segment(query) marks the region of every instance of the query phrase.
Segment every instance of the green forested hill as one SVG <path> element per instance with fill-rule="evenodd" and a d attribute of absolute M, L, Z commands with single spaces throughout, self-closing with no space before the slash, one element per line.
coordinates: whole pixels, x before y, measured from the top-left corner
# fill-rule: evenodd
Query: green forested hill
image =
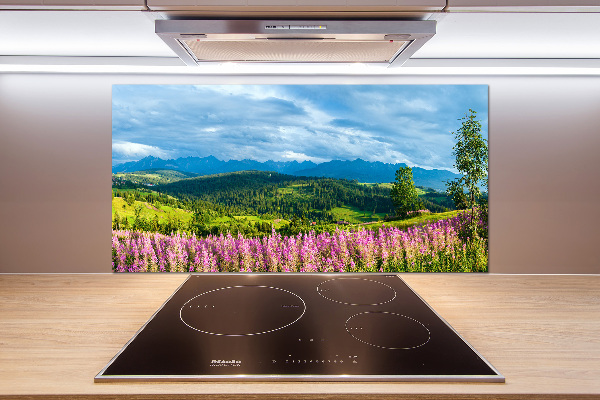
<path fill-rule="evenodd" d="M 304 177 L 299 177 L 271 172 L 255 171 L 236 172 L 197 177 L 157 186 L 154 189 L 186 201 L 200 200 L 225 207 L 238 215 L 266 215 L 288 219 L 304 216 L 314 220 L 330 220 L 342 218 L 344 214 L 339 212 L 341 207 L 352 211 L 356 216 L 361 215 L 360 221 L 379 219 L 386 215 L 394 215 L 395 211 L 390 196 L 390 184 L 364 184 L 343 179 Z M 423 198 L 425 207 L 434 212 L 441 212 L 447 209 Z M 432 194 L 423 192 L 423 197 Z"/>
<path fill-rule="evenodd" d="M 364 185 L 351 181 L 327 178 L 314 178 L 298 177 L 271 172 L 253 171 L 244 171 L 198 177 L 158 186 L 154 189 L 184 200 L 200 200 L 233 208 L 237 213 L 253 215 L 268 214 L 285 218 L 303 215 L 313 219 L 333 218 L 327 214 L 335 207 L 349 206 L 375 213 L 392 214 L 394 210 L 389 195 L 389 189 L 385 187 Z"/>
<path fill-rule="evenodd" d="M 385 220 L 385 216 L 394 216 L 395 212 L 390 196 L 391 183 L 363 183 L 341 179 L 313 177 L 300 177 L 272 172 L 254 171 L 244 171 L 188 178 L 176 171 L 163 171 L 155 170 L 113 175 L 113 225 L 116 229 L 131 228 L 154 231 L 169 232 L 185 229 L 203 235 L 208 233 L 239 232 L 246 234 L 269 233 L 273 227 L 289 234 L 317 225 L 322 229 L 331 224 L 362 224 Z M 418 192 L 424 208 L 436 213 L 447 211 L 448 196 L 430 189 L 420 188 Z M 141 178 L 154 179 L 158 178 L 164 182 L 171 178 L 176 181 L 148 187 Z"/>

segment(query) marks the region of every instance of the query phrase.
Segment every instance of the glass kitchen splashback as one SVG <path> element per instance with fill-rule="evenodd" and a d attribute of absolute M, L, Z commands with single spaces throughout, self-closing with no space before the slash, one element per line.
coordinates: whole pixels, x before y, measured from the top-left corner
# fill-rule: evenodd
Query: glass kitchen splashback
<path fill-rule="evenodd" d="M 488 271 L 488 86 L 482 85 L 113 85 L 112 102 L 112 270 L 118 272 L 484 272 Z"/>

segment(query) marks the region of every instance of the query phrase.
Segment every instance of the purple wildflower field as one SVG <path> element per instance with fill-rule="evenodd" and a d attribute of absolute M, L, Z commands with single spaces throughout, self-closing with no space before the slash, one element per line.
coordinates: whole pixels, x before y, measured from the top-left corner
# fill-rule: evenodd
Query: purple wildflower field
<path fill-rule="evenodd" d="M 465 238 L 460 234 L 468 220 L 464 214 L 452 218 L 416 226 L 403 230 L 393 227 L 382 227 L 375 231 L 363 229 L 348 231 L 337 229 L 332 233 L 301 233 L 296 236 L 283 236 L 274 231 L 270 236 L 249 238 L 239 235 L 235 237 L 230 234 L 204 237 L 198 237 L 185 233 L 176 233 L 172 235 L 128 230 L 112 230 L 112 269 L 117 272 L 486 272 L 488 262 L 487 239 L 478 236 Z"/>

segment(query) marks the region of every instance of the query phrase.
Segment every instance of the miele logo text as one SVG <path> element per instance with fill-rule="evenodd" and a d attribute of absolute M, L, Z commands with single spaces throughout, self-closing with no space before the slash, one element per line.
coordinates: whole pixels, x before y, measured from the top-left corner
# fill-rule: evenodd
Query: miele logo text
<path fill-rule="evenodd" d="M 229 367 L 237 366 L 241 366 L 241 362 L 242 361 L 233 359 L 231 360 L 217 360 L 213 359 L 210 364 L 211 367 L 216 367 L 231 366 Z"/>

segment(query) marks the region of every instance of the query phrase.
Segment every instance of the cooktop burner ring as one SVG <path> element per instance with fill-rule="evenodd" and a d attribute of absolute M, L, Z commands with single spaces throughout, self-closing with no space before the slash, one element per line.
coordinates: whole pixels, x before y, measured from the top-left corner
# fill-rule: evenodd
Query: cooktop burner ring
<path fill-rule="evenodd" d="M 216 336 L 231 336 L 235 337 L 244 336 L 255 336 L 274 332 L 283 329 L 292 325 L 302 318 L 306 312 L 306 302 L 298 295 L 288 290 L 272 286 L 260 285 L 237 285 L 233 286 L 227 286 L 207 291 L 193 297 L 183 304 L 179 311 L 179 315 L 180 319 L 185 325 L 194 330 L 203 333 Z M 243 333 L 229 333 L 217 332 L 210 330 L 198 328 L 187 322 L 183 315 L 186 306 L 202 296 L 213 294 L 223 290 L 236 289 L 240 289 L 243 288 L 260 288 L 276 290 L 295 297 L 301 302 L 302 309 L 300 315 L 296 317 L 293 321 L 285 323 L 285 324 L 272 329 L 260 330 L 255 332 Z M 281 305 L 291 311 L 291 307 L 298 308 L 300 307 L 297 305 Z"/>
<path fill-rule="evenodd" d="M 317 285 L 317 293 L 324 298 L 330 301 L 341 304 L 355 306 L 373 306 L 385 304 L 390 302 L 394 300 L 397 296 L 395 289 L 388 285 L 382 282 L 370 279 L 362 278 L 358 278 L 349 277 L 345 278 L 335 278 L 324 281 Z M 334 299 L 335 295 L 327 295 L 323 293 L 327 290 L 321 289 L 321 286 L 334 281 L 342 281 L 340 280 L 353 281 L 359 281 L 375 283 L 385 287 L 386 291 L 387 291 L 386 298 L 381 301 L 369 302 L 363 302 L 345 301 L 338 299 Z"/>
<path fill-rule="evenodd" d="M 392 350 L 410 350 L 419 348 L 427 344 L 431 339 L 431 332 L 423 323 L 411 317 L 401 314 L 385 311 L 367 311 L 352 315 L 345 321 L 345 329 L 352 337 L 362 343 L 375 347 Z M 367 315 L 380 315 L 401 317 L 411 322 L 413 325 L 424 329 L 427 336 L 426 340 L 420 339 L 415 342 L 419 344 L 408 345 L 400 347 L 401 346 L 389 346 L 373 343 L 372 342 L 377 340 L 367 340 L 358 336 L 362 332 L 356 330 L 357 328 L 349 327 L 349 322 L 354 318 Z M 377 334 L 377 328 L 374 328 L 375 330 L 370 333 L 372 334 Z M 371 324 L 370 329 L 377 325 L 375 324 Z M 409 341 L 414 340 L 414 338 L 410 338 Z"/>

